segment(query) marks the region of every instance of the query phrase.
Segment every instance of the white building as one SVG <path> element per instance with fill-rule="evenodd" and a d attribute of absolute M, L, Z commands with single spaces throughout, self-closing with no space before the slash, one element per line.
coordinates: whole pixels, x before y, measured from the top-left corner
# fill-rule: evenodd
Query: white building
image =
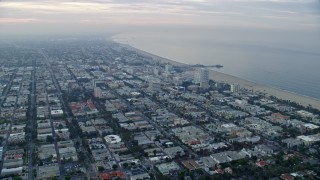
<path fill-rule="evenodd" d="M 207 88 L 209 84 L 209 70 L 206 68 L 201 68 L 196 72 L 195 73 L 195 78 L 194 76 L 195 83 L 200 83 L 200 87 L 205 88 Z"/>
<path fill-rule="evenodd" d="M 241 91 L 240 90 L 240 85 L 238 84 L 231 84 L 230 87 L 230 91 L 234 93 Z"/>
<path fill-rule="evenodd" d="M 101 88 L 97 87 L 95 87 L 94 90 L 94 97 L 98 98 L 102 98 L 102 92 Z"/>
<path fill-rule="evenodd" d="M 202 68 L 199 70 L 200 74 L 200 82 L 207 82 L 209 79 L 209 70 L 206 68 Z"/>
<path fill-rule="evenodd" d="M 156 92 L 161 90 L 161 83 L 157 81 L 149 81 L 149 85 L 148 88 L 149 90 L 154 92 L 155 91 Z"/>
<path fill-rule="evenodd" d="M 51 112 L 51 116 L 54 117 L 62 117 L 64 114 L 63 110 L 52 110 Z"/>
<path fill-rule="evenodd" d="M 307 136 L 303 135 L 297 136 L 297 140 L 298 139 L 304 143 L 304 145 L 308 146 L 316 142 L 320 141 L 320 133 L 316 134 Z"/>
<path fill-rule="evenodd" d="M 116 144 L 121 142 L 121 138 L 117 135 L 108 135 L 104 137 L 105 141 L 109 144 Z"/>
<path fill-rule="evenodd" d="M 172 65 L 168 64 L 166 65 L 165 66 L 165 71 L 166 73 L 170 73 L 173 69 Z"/>
<path fill-rule="evenodd" d="M 13 175 L 18 175 L 22 174 L 23 168 L 24 167 L 19 167 L 15 168 L 4 168 L 1 170 L 1 174 L 2 176 Z"/>
<path fill-rule="evenodd" d="M 153 67 L 153 72 L 155 76 L 161 75 L 160 74 L 160 70 L 159 69 L 155 67 L 154 69 Z"/>

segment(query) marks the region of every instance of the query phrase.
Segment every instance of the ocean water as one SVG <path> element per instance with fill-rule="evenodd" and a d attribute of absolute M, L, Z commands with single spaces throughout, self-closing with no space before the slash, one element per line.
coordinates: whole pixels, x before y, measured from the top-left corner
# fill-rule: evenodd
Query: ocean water
<path fill-rule="evenodd" d="M 136 30 L 128 29 L 122 33 L 114 36 L 116 40 L 157 55 L 180 62 L 191 64 L 202 64 L 209 65 L 220 64 L 224 66 L 220 71 L 232 75 L 258 83 L 267 85 L 315 98 L 320 99 L 320 0 L 286 0 L 268 1 L 249 0 L 245 1 L 196 1 L 201 2 L 189 8 L 175 23 L 161 24 L 161 21 Z"/>
<path fill-rule="evenodd" d="M 267 85 L 315 98 L 320 100 L 320 46 L 319 42 L 320 38 L 314 34 L 309 34 L 304 32 L 290 33 L 284 31 L 282 33 L 259 32 L 260 34 L 241 36 L 241 32 L 233 33 L 233 31 L 222 30 L 220 31 L 212 31 L 205 33 L 196 34 L 189 32 L 171 32 L 129 33 L 117 34 L 113 39 L 119 42 L 125 43 L 146 51 L 172 60 L 189 64 L 199 64 L 211 65 L 220 64 L 225 67 L 215 70 L 232 75 L 261 84 Z"/>

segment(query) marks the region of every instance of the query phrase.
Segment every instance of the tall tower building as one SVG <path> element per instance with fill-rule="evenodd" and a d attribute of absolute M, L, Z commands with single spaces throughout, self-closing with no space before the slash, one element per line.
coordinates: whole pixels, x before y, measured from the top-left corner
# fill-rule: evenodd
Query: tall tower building
<path fill-rule="evenodd" d="M 153 71 L 154 75 L 158 76 L 160 74 L 160 70 L 159 69 L 155 67 L 154 69 L 153 67 Z"/>
<path fill-rule="evenodd" d="M 166 65 L 165 66 L 165 71 L 166 73 L 170 73 L 171 72 L 173 68 L 172 65 L 168 64 Z"/>
<path fill-rule="evenodd" d="M 230 91 L 234 93 L 241 91 L 240 90 L 240 85 L 238 84 L 231 84 L 230 87 Z"/>
<path fill-rule="evenodd" d="M 206 68 L 200 68 L 195 74 L 195 83 L 200 83 L 200 87 L 204 88 L 208 88 L 209 82 L 209 70 Z"/>
<path fill-rule="evenodd" d="M 199 69 L 199 78 L 200 82 L 205 82 L 209 81 L 209 70 L 206 68 L 203 68 Z"/>

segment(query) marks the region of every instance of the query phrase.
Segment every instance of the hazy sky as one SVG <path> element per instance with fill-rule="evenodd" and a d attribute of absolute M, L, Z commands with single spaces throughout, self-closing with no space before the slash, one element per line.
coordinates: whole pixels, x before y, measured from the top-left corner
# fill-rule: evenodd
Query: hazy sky
<path fill-rule="evenodd" d="M 65 36 L 84 34 L 91 38 L 95 35 L 116 39 L 152 53 L 185 63 L 220 64 L 224 65 L 223 71 L 227 73 L 251 80 L 319 98 L 319 84 L 313 82 L 318 82 L 320 61 L 319 62 L 320 42 L 320 0 L 93 0 L 89 1 L 37 0 L 5 0 L 0 2 L 0 40 L 13 37 L 17 39 L 25 37 L 39 39 L 46 35 Z M 309 89 L 310 93 L 305 93 L 305 89 Z M 305 87 L 306 83 L 310 85 Z"/>
<path fill-rule="evenodd" d="M 54 1 L 40 0 L 5 0 L 0 2 L 0 34 L 7 36 L 14 34 L 27 35 L 36 33 L 43 34 L 82 33 L 114 33 L 136 31 L 141 32 L 145 29 L 162 28 L 198 29 L 226 28 L 231 29 L 249 29 L 278 30 L 289 29 L 293 31 L 303 31 L 318 32 L 320 28 L 320 5 L 318 0 L 170 0 L 110 0 L 72 1 L 52 0 Z"/>

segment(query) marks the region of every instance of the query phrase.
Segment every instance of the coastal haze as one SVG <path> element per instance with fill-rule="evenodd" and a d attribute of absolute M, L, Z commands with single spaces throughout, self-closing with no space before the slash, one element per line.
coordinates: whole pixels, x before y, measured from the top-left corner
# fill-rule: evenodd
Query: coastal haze
<path fill-rule="evenodd" d="M 315 0 L 97 0 L 90 1 L 58 0 L 7 0 L 0 3 L 0 179 L 26 180 L 49 179 L 82 180 L 139 179 L 162 180 L 245 179 L 320 179 L 320 72 L 320 2 Z"/>
<path fill-rule="evenodd" d="M 144 34 L 122 34 L 114 37 L 115 41 L 126 43 L 143 50 L 180 62 L 188 64 L 198 64 L 213 65 L 220 64 L 225 67 L 218 69 L 213 67 L 213 70 L 236 76 L 255 82 L 306 95 L 315 98 L 320 99 L 320 94 L 318 90 L 320 89 L 319 73 L 320 61 L 320 52 L 317 48 L 320 44 L 315 47 L 308 45 L 298 48 L 292 46 L 297 46 L 298 41 L 284 45 L 280 45 L 276 42 L 271 43 L 259 44 L 255 39 L 244 41 L 236 41 L 220 40 L 214 39 L 215 36 L 220 37 L 223 32 L 215 32 L 214 30 L 208 33 L 190 34 L 178 33 L 173 37 L 168 34 L 152 38 Z M 309 36 L 305 31 L 291 36 L 296 38 L 301 38 Z M 317 34 L 314 34 L 314 38 L 310 37 L 309 42 L 317 41 L 320 42 Z M 191 39 L 190 36 L 196 36 L 197 39 Z M 261 35 L 262 38 L 268 35 L 265 31 L 265 35 Z M 242 36 L 250 36 L 250 33 L 247 33 Z M 277 42 L 280 37 L 273 39 Z M 287 36 L 283 30 L 283 36 Z"/>
<path fill-rule="evenodd" d="M 156 33 L 152 32 L 142 33 L 124 33 L 113 37 L 117 41 L 122 42 L 155 54 L 184 63 L 191 64 L 199 64 L 211 65 L 220 64 L 225 66 L 223 68 L 214 70 L 243 78 L 255 82 L 294 92 L 315 98 L 320 99 L 320 85 L 318 68 L 320 65 L 320 50 L 319 5 L 317 1 L 247 1 L 250 7 L 243 7 L 237 2 L 233 3 L 240 5 L 238 10 L 233 9 L 236 13 L 232 15 L 222 15 L 212 14 L 210 18 L 211 23 L 225 18 L 235 20 L 231 24 L 206 26 L 200 29 L 194 26 L 184 29 L 156 30 Z M 248 21 L 249 12 L 255 15 Z M 252 21 L 252 25 L 247 23 Z"/>
<path fill-rule="evenodd" d="M 1 1 L 0 6 L 0 35 L 2 39 L 25 38 L 38 39 L 44 37 L 68 37 L 77 35 L 82 36 L 99 36 L 106 37 L 179 62 L 190 64 L 200 63 L 207 65 L 221 64 L 225 66 L 219 71 L 253 81 L 316 98 L 320 98 L 318 90 L 320 86 L 318 68 L 320 64 L 319 60 L 320 44 L 320 2 L 316 0 L 214 0 L 152 1 L 143 0 L 131 1 L 126 0 L 84 1 L 21 1 Z"/>

